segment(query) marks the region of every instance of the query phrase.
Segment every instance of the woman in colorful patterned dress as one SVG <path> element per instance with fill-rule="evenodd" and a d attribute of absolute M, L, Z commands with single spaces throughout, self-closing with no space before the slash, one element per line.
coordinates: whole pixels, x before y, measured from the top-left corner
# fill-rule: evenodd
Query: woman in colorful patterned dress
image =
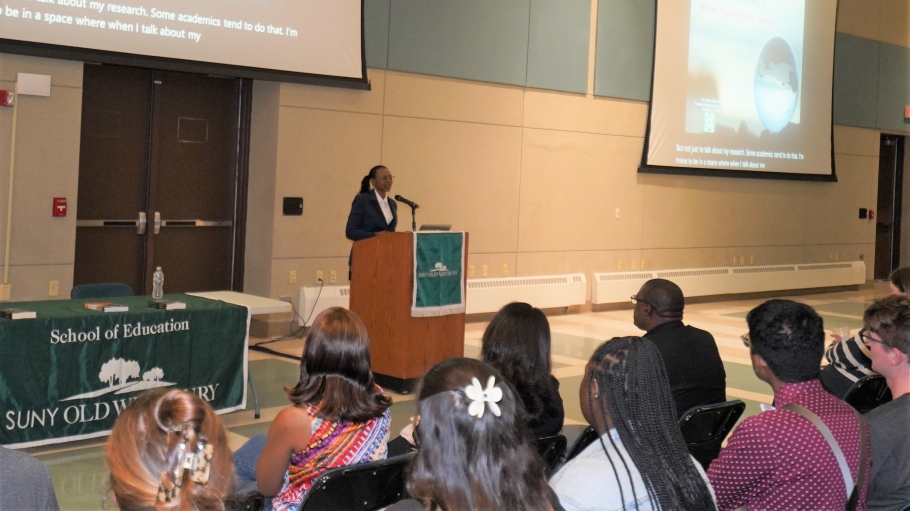
<path fill-rule="evenodd" d="M 391 399 L 375 383 L 370 364 L 369 340 L 363 323 L 353 312 L 335 306 L 317 316 L 307 338 L 300 367 L 300 379 L 295 387 L 285 389 L 293 405 L 279 412 L 272 424 L 255 467 L 255 479 L 261 492 L 267 496 L 273 496 L 272 507 L 279 511 L 296 511 L 302 499 L 315 480 L 327 470 L 386 458 L 389 432 Z M 254 446 L 253 438 L 243 449 Z M 238 466 L 238 477 L 244 476 Z"/>

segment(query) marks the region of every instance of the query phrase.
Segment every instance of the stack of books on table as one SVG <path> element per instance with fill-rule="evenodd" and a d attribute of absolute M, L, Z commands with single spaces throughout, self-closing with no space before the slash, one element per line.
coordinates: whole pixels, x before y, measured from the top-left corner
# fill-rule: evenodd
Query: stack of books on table
<path fill-rule="evenodd" d="M 0 309 L 0 317 L 16 320 L 21 319 L 33 319 L 37 316 L 35 311 L 28 310 L 16 308 L 9 308 L 5 309 Z"/>
<path fill-rule="evenodd" d="M 111 312 L 125 312 L 129 310 L 129 307 L 124 305 L 118 304 L 111 302 L 88 302 L 84 304 L 85 308 L 89 310 L 100 311 L 108 313 Z"/>
<path fill-rule="evenodd" d="M 160 299 L 156 300 L 154 299 L 149 301 L 149 307 L 165 310 L 182 310 L 186 309 L 186 305 L 184 302 L 168 300 Z"/>

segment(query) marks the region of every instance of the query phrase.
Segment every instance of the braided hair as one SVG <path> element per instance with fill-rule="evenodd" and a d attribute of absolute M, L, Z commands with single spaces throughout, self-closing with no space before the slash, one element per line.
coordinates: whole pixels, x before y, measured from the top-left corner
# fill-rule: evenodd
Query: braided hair
<path fill-rule="evenodd" d="M 376 175 L 379 170 L 387 168 L 383 165 L 376 165 L 370 169 L 369 173 L 362 179 L 359 192 L 360 194 L 369 192 L 371 190 L 370 183 L 371 180 L 376 178 Z"/>
<path fill-rule="evenodd" d="M 607 412 L 634 466 L 640 474 L 651 502 L 659 509 L 717 509 L 706 483 L 696 468 L 687 450 L 676 420 L 676 412 L 662 358 L 656 347 L 651 341 L 637 337 L 613 338 L 601 345 L 592 356 L 590 377 L 598 384 L 598 394 L 588 393 L 590 410 L 602 410 Z M 623 456 L 619 456 L 619 463 L 612 459 L 601 435 L 600 442 L 612 467 L 622 502 L 627 502 L 620 483 L 621 471 L 628 480 L 633 493 L 632 498 L 637 510 L 639 498 L 630 469 Z M 615 452 L 617 447 L 611 435 L 606 435 Z M 607 414 L 603 414 L 603 424 L 607 423 Z"/>

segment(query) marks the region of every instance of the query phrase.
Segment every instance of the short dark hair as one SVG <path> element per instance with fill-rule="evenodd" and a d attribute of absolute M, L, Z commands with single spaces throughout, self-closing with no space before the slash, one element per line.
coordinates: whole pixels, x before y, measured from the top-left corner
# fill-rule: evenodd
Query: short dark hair
<path fill-rule="evenodd" d="M 364 422 L 380 416 L 391 404 L 391 399 L 383 394 L 376 384 L 371 370 L 369 340 L 365 327 L 359 317 L 351 311 L 338 307 L 331 307 L 318 315 L 314 321 L 306 340 L 300 366 L 300 379 L 294 388 L 284 388 L 295 405 L 309 405 L 318 407 L 316 414 L 320 418 L 337 421 Z"/>
<path fill-rule="evenodd" d="M 542 311 L 526 303 L 514 302 L 503 307 L 494 317 L 485 330 L 482 339 L 481 358 L 500 372 L 519 394 L 528 414 L 528 422 L 532 430 L 539 427 L 547 407 L 547 399 L 551 399 L 559 393 L 551 376 L 551 334 L 548 320 Z"/>
<path fill-rule="evenodd" d="M 747 316 L 747 321 L 752 350 L 763 358 L 775 375 L 782 381 L 788 383 L 808 381 L 819 377 L 820 366 L 824 351 L 825 337 L 823 320 L 811 306 L 789 300 L 774 299 L 766 302 L 751 310 Z"/>
<path fill-rule="evenodd" d="M 408 493 L 422 502 L 427 509 L 458 510 L 482 509 L 544 511 L 549 510 L 548 489 L 541 461 L 530 444 L 521 405 L 512 388 L 493 367 L 481 361 L 465 358 L 450 358 L 431 368 L 419 383 L 417 409 L 420 420 L 414 434 L 421 447 L 408 467 L 406 476 Z M 491 376 L 495 378 L 495 386 L 502 391 L 502 399 L 497 403 L 501 415 L 496 417 L 487 404 L 481 419 L 468 413 L 471 402 L 464 389 L 476 378 L 485 389 Z"/>
<path fill-rule="evenodd" d="M 902 294 L 906 294 L 910 293 L 910 267 L 902 267 L 893 271 L 890 276 L 890 281 Z"/>
<path fill-rule="evenodd" d="M 902 295 L 891 295 L 875 302 L 865 311 L 864 321 L 868 329 L 880 336 L 884 344 L 897 349 L 906 354 L 910 355 L 910 298 Z"/>
<path fill-rule="evenodd" d="M 671 281 L 664 279 L 651 279 L 644 284 L 639 292 L 639 298 L 647 302 L 654 307 L 658 316 L 665 317 L 682 317 L 684 309 L 685 303 L 683 292 L 679 286 Z"/>

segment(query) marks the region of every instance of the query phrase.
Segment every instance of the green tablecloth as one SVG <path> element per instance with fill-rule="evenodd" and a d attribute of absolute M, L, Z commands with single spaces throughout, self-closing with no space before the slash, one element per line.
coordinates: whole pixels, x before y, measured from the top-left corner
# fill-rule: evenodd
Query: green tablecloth
<path fill-rule="evenodd" d="M 181 388 L 195 392 L 221 414 L 245 407 L 249 314 L 246 308 L 217 301 L 175 293 L 164 298 L 185 302 L 187 309 L 167 311 L 149 308 L 149 296 L 102 299 L 7 303 L 0 308 L 19 308 L 36 311 L 37 319 L 21 320 L 0 319 L 0 446 L 28 447 L 106 435 L 123 408 L 143 390 L 160 387 Z M 109 313 L 86 310 L 84 302 L 110 301 L 128 306 L 129 312 Z"/>

